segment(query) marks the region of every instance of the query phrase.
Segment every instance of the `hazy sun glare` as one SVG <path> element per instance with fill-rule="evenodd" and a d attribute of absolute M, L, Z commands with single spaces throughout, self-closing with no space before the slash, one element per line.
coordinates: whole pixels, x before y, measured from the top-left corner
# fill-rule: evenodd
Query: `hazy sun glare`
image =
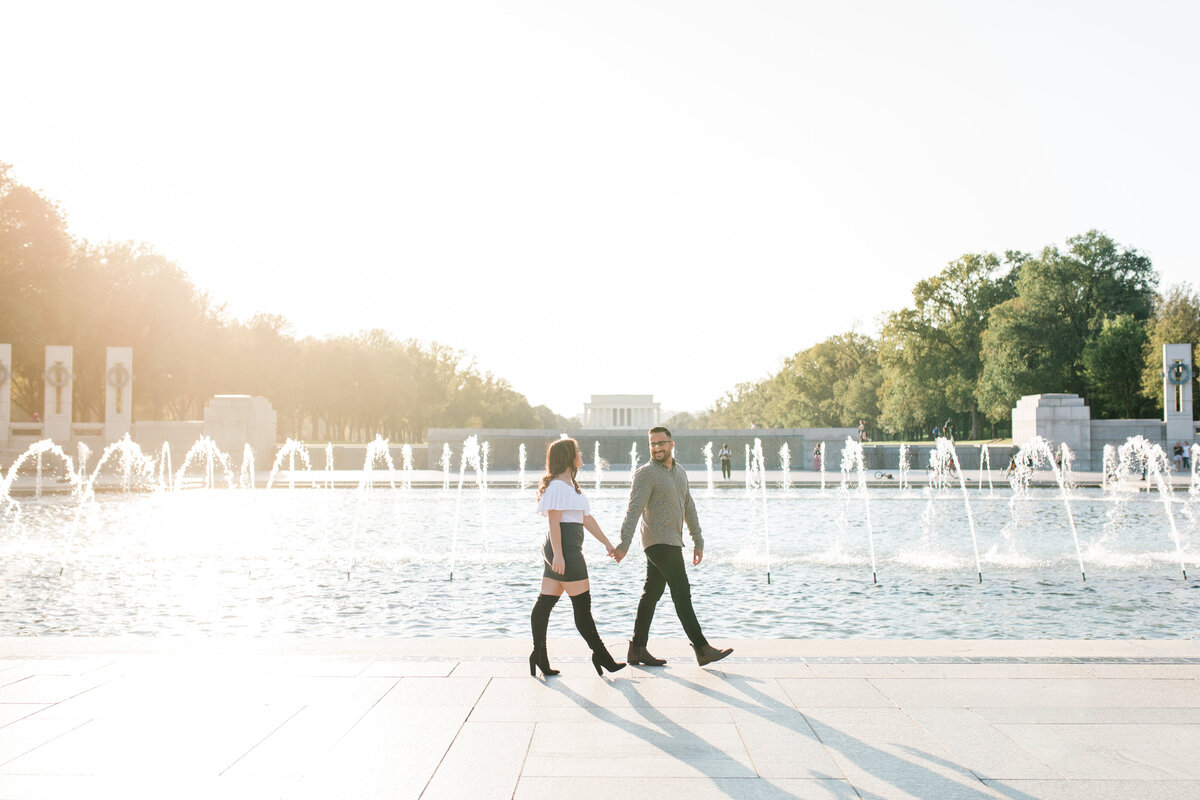
<path fill-rule="evenodd" d="M 1039 249 L 1094 227 L 1150 254 L 1166 285 L 1197 273 L 1189 232 L 1195 214 L 1197 99 L 1196 10 L 1175 4 L 996 4 L 612 3 L 591 6 L 529 1 L 338 6 L 212 4 L 187 10 L 156 3 L 26 4 L 5 9 L 6 43 L 0 54 L 0 160 L 14 164 L 14 176 L 60 203 L 78 237 L 148 241 L 240 316 L 266 310 L 288 316 L 300 334 L 348 333 L 372 327 L 464 348 L 536 403 L 573 415 L 591 392 L 653 392 L 667 409 L 701 409 L 736 382 L 762 377 L 790 353 L 906 304 L 912 285 L 965 252 Z M 571 334 L 571 358 L 544 357 L 546 340 Z M 645 325 L 674 324 L 669 336 L 645 336 Z M 648 311 L 649 297 L 669 302 L 661 317 Z"/>

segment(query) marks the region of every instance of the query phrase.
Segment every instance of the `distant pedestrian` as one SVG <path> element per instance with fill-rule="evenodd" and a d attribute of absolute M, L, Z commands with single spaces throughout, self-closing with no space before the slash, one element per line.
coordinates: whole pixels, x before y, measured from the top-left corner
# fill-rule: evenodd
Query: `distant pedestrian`
<path fill-rule="evenodd" d="M 813 454 L 813 471 L 820 471 L 822 467 L 822 463 L 821 448 L 819 444 L 814 447 Z"/>
<path fill-rule="evenodd" d="M 932 431 L 933 438 L 936 442 L 940 435 L 940 428 L 935 425 Z"/>
<path fill-rule="evenodd" d="M 722 472 L 723 479 L 727 479 L 731 478 L 731 472 L 732 454 L 727 444 L 723 443 L 718 455 Z"/>
<path fill-rule="evenodd" d="M 1016 454 L 1014 453 L 1010 458 L 1010 460 L 1007 466 L 1002 473 L 1002 477 L 1006 479 L 1011 475 L 1015 473 L 1017 469 Z"/>
<path fill-rule="evenodd" d="M 866 425 L 865 420 L 860 419 L 858 430 L 858 439 L 859 443 L 867 442 Z"/>
<path fill-rule="evenodd" d="M 943 436 L 948 439 L 953 440 L 954 436 L 954 426 L 953 419 L 948 417 L 943 426 Z"/>
<path fill-rule="evenodd" d="M 1182 471 L 1183 467 L 1183 446 L 1181 442 L 1177 441 L 1173 449 L 1173 455 L 1172 459 L 1174 471 Z"/>

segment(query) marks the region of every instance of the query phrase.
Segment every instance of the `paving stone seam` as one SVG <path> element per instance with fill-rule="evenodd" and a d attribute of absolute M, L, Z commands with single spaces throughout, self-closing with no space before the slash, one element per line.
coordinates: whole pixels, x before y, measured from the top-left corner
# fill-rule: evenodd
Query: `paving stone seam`
<path fill-rule="evenodd" d="M 327 755 L 340 745 L 341 742 L 346 739 L 355 728 L 400 684 L 403 678 L 397 678 L 390 688 L 383 693 L 360 715 L 334 740 L 326 754 Z"/>
<path fill-rule="evenodd" d="M 3 767 L 69 734 L 93 722 L 93 719 L 88 719 L 73 727 L 60 733 L 9 759 L 0 763 L 0 767 Z"/>
<path fill-rule="evenodd" d="M 449 754 L 468 723 L 476 707 L 486 692 L 494 678 L 488 677 L 482 689 L 471 705 L 471 709 L 464 715 L 456 731 L 423 786 L 419 796 L 424 795 L 431 785 Z M 525 756 L 522 760 L 522 774 L 524 769 L 525 760 L 528 754 L 528 745 Z M 536 729 L 536 722 L 534 728 Z"/>
<path fill-rule="evenodd" d="M 1019 742 L 1015 739 L 999 725 L 987 719 L 974 708 L 967 708 L 968 713 L 979 718 L 986 725 L 994 730 L 1006 739 L 1011 742 L 1020 750 L 1026 753 L 1036 761 L 1064 780 L 1069 779 L 1065 775 L 1024 745 Z"/>
<path fill-rule="evenodd" d="M 537 733 L 537 728 L 539 723 L 535 720 L 530 727 L 529 737 L 525 746 L 525 751 L 522 756 L 520 768 L 517 773 L 517 778 L 510 798 L 515 798 L 522 781 L 525 777 L 525 771 L 532 748 L 533 741 Z M 471 714 L 468 714 L 467 719 L 470 720 Z M 474 712 L 474 706 L 471 711 Z"/>
<path fill-rule="evenodd" d="M 756 777 L 760 779 L 765 779 L 755 762 L 754 757 L 742 731 L 736 720 L 733 720 L 734 729 L 737 733 L 739 741 L 746 755 L 746 757 Z"/>
<path fill-rule="evenodd" d="M 230 770 L 247 757 L 270 738 L 282 729 L 291 721 L 307 709 L 308 705 L 303 705 L 277 725 L 277 726 L 252 745 L 243 753 L 236 758 L 228 765 L 218 772 L 218 777 L 222 777 Z"/>
<path fill-rule="evenodd" d="M 859 798 L 865 797 L 855 784 L 846 773 L 840 759 L 836 757 L 830 744 L 821 737 L 819 732 L 807 715 L 797 708 L 798 712 L 816 741 L 821 745 L 822 749 L 830 763 L 837 769 L 843 781 L 852 789 Z M 781 683 L 780 688 L 789 699 L 795 708 L 795 702 Z"/>
<path fill-rule="evenodd" d="M 924 732 L 941 750 L 945 754 L 946 760 L 952 772 L 956 769 L 961 771 L 964 777 L 971 776 L 987 791 L 996 794 L 995 790 L 986 784 L 984 777 L 966 764 L 964 759 L 959 758 L 955 752 L 939 737 L 935 735 L 918 721 L 912 717 L 908 710 L 896 703 L 898 710 L 920 730 Z M 874 687 L 885 697 L 895 702 L 878 687 Z"/>
<path fill-rule="evenodd" d="M 978 713 L 977 709 L 968 707 L 963 709 L 982 722 L 1012 744 L 1019 750 L 1025 753 L 1031 758 L 1065 780 L 1066 776 L 1053 767 L 1023 745 L 1016 741 L 1002 729 Z M 953 756 L 958 763 L 964 764 L 964 768 L 969 769 L 964 763 L 964 759 L 960 759 L 949 746 L 942 741 L 918 721 L 914 719 L 905 711 L 906 715 L 938 742 Z M 982 782 L 986 783 L 990 779 L 977 773 L 972 768 L 970 771 Z"/>
<path fill-rule="evenodd" d="M 472 713 L 468 712 L 463 718 L 453 736 L 438 760 L 438 762 L 430 772 L 428 777 L 422 786 L 421 791 L 418 796 L 424 795 L 431 785 L 462 732 Z M 474 703 L 471 710 L 473 713 L 474 707 Z"/>
<path fill-rule="evenodd" d="M 842 780 L 855 791 L 856 795 L 862 798 L 862 794 L 847 775 L 839 759 L 835 758 L 828 743 L 822 740 L 819 733 L 808 716 L 797 708 L 798 713 L 805 723 L 809 732 L 820 745 L 828 760 L 838 771 Z M 781 691 L 791 700 L 791 695 L 787 692 L 786 688 L 775 679 Z M 792 702 L 795 708 L 794 699 Z"/>

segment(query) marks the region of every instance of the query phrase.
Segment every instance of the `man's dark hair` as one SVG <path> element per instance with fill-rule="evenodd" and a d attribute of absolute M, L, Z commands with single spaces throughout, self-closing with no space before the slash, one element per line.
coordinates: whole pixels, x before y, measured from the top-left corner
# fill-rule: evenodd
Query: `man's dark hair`
<path fill-rule="evenodd" d="M 665 434 L 669 440 L 673 438 L 670 431 L 665 427 L 660 426 L 656 426 L 649 430 L 648 435 L 659 433 Z"/>

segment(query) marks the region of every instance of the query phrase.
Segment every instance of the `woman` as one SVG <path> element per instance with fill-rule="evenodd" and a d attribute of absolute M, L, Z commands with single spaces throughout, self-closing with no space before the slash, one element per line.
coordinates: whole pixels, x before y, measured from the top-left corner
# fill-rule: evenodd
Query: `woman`
<path fill-rule="evenodd" d="M 591 612 L 591 599 L 587 568 L 582 552 L 585 528 L 604 545 L 610 557 L 614 555 L 614 548 L 590 513 L 590 508 L 575 478 L 584 461 L 579 448 L 574 439 L 560 439 L 548 448 L 545 472 L 538 490 L 538 511 L 547 517 L 549 530 L 543 548 L 544 569 L 541 590 L 531 614 L 531 623 L 534 649 L 529 658 L 531 677 L 540 669 L 545 676 L 559 673 L 549 667 L 546 646 L 546 634 L 550 612 L 564 590 L 571 597 L 575 625 L 593 652 L 591 662 L 600 676 L 605 668 L 611 673 L 623 668 L 627 664 L 615 662 L 599 636 Z"/>

